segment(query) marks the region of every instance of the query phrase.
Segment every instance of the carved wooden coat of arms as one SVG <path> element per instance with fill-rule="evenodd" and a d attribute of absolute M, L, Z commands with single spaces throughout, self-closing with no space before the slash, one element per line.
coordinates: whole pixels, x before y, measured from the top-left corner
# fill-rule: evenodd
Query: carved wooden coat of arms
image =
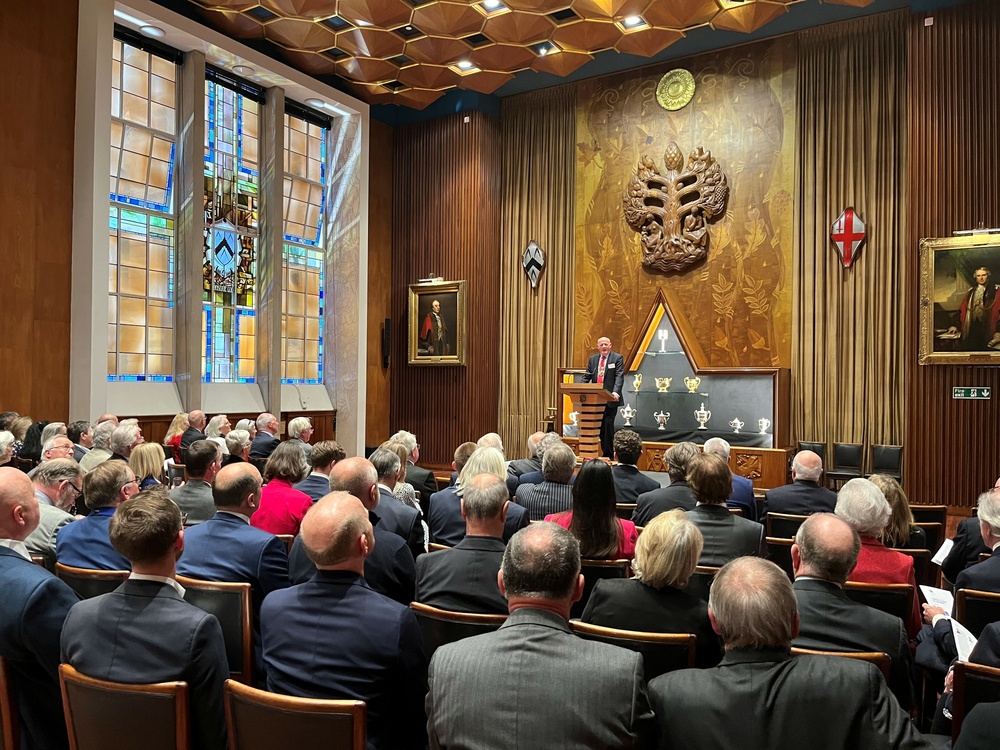
<path fill-rule="evenodd" d="M 629 182 L 624 200 L 624 214 L 629 227 L 640 233 L 643 250 L 642 264 L 649 269 L 665 272 L 682 270 L 704 259 L 708 251 L 708 223 L 722 214 L 729 191 L 726 178 L 720 166 L 710 153 L 699 147 L 689 155 L 686 167 L 681 150 L 672 142 L 663 157 L 667 173 L 661 174 L 649 157 L 644 155 Z"/>

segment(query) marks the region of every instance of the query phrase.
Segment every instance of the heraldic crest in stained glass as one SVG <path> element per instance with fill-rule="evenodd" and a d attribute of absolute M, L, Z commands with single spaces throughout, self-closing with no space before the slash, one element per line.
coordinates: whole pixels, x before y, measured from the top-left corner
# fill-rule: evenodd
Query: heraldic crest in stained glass
<path fill-rule="evenodd" d="M 623 203 L 626 222 L 634 231 L 639 232 L 643 251 L 642 264 L 649 269 L 664 272 L 684 270 L 707 257 L 709 239 L 707 224 L 723 213 L 729 190 L 726 178 L 718 162 L 700 147 L 690 153 L 685 167 L 683 155 L 675 143 L 671 143 L 664 156 L 666 172 L 661 174 L 648 156 L 643 156 L 629 182 Z"/>

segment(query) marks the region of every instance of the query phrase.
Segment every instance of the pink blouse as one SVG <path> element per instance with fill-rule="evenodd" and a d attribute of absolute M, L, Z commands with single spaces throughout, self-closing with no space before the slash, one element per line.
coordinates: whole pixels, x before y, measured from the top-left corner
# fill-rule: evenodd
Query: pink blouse
<path fill-rule="evenodd" d="M 620 543 L 614 559 L 627 559 L 631 560 L 634 556 L 638 533 L 634 523 L 628 520 L 616 519 L 622 531 Z M 544 520 L 553 522 L 568 530 L 572 519 L 572 511 L 547 515 Z"/>

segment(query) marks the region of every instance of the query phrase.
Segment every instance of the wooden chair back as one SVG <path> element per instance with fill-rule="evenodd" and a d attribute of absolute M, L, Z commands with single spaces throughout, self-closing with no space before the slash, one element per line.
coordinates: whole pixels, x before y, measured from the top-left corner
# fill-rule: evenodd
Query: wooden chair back
<path fill-rule="evenodd" d="M 947 526 L 947 506 L 943 505 L 911 504 L 910 509 L 913 515 L 915 523 L 919 524 L 926 523 L 940 523 L 945 529 Z"/>
<path fill-rule="evenodd" d="M 907 555 L 913 559 L 916 584 L 937 587 L 940 570 L 937 566 L 933 565 L 931 561 L 932 552 L 928 549 L 916 549 L 894 548 L 894 551 Z"/>
<path fill-rule="evenodd" d="M 618 518 L 626 520 L 631 520 L 633 514 L 637 506 L 637 503 L 616 503 L 616 514 Z"/>
<path fill-rule="evenodd" d="M 902 479 L 901 466 L 902 462 L 903 446 L 876 444 L 871 446 L 871 474 L 880 474 L 892 477 L 899 483 Z"/>
<path fill-rule="evenodd" d="M 983 562 L 990 558 L 992 554 L 992 553 L 988 552 L 984 552 L 979 554 L 978 562 Z"/>
<path fill-rule="evenodd" d="M 877 584 L 854 582 L 848 581 L 844 587 L 844 592 L 853 600 L 900 618 L 906 623 L 909 619 L 912 612 L 914 588 L 911 584 Z"/>
<path fill-rule="evenodd" d="M 738 507 L 734 508 L 727 508 L 732 514 L 737 515 L 741 517 L 745 517 L 745 513 L 743 509 Z"/>
<path fill-rule="evenodd" d="M 719 567 L 701 566 L 697 566 L 689 581 L 685 590 L 691 594 L 706 602 L 708 601 L 710 590 L 715 576 L 720 569 Z"/>
<path fill-rule="evenodd" d="M 129 577 L 131 571 L 97 570 L 87 569 L 64 565 L 57 562 L 55 566 L 55 574 L 84 599 L 90 598 L 114 591 L 123 582 Z"/>
<path fill-rule="evenodd" d="M 59 675 L 70 750 L 190 750 L 187 682 L 169 682 L 153 684 L 123 684 L 85 677 L 68 664 L 60 664 Z"/>
<path fill-rule="evenodd" d="M 969 589 L 960 589 L 956 591 L 954 617 L 978 639 L 986 625 L 996 622 L 1000 622 L 1000 593 L 987 592 Z"/>
<path fill-rule="evenodd" d="M 286 550 L 286 554 L 290 554 L 295 540 L 295 535 L 291 534 L 277 534 L 276 536 L 284 543 Z"/>
<path fill-rule="evenodd" d="M 584 588 L 582 598 L 571 607 L 571 617 L 579 618 L 582 614 L 592 591 L 598 580 L 606 578 L 627 578 L 631 575 L 630 561 L 623 559 L 610 560 L 592 559 L 583 558 L 581 562 L 581 572 L 584 577 Z"/>
<path fill-rule="evenodd" d="M 187 482 L 188 478 L 185 464 L 167 464 L 167 487 L 176 487 Z"/>
<path fill-rule="evenodd" d="M 277 748 L 323 748 L 327 750 L 366 750 L 366 705 L 363 701 L 345 700 L 327 700 L 293 697 L 271 693 L 227 679 L 224 690 L 225 711 L 230 750 L 273 750 Z"/>
<path fill-rule="evenodd" d="M 792 568 L 791 547 L 795 540 L 788 538 L 776 538 L 768 536 L 766 542 L 769 560 L 779 566 L 788 576 L 791 581 L 794 581 L 794 573 Z"/>
<path fill-rule="evenodd" d="M 931 551 L 932 555 L 936 552 L 943 542 L 945 537 L 945 526 L 938 522 L 917 522 L 916 526 L 924 530 L 927 541 L 927 549 Z"/>
<path fill-rule="evenodd" d="M 9 677 L 7 662 L 0 656 L 0 750 L 20 750 L 19 714 Z"/>
<path fill-rule="evenodd" d="M 973 708 L 980 703 L 1000 702 L 1000 668 L 971 663 L 956 662 L 954 667 L 952 713 L 952 737 L 954 742 L 959 736 L 964 719 Z"/>
<path fill-rule="evenodd" d="M 579 636 L 588 640 L 600 641 L 638 652 L 643 656 L 643 673 L 647 681 L 667 672 L 695 667 L 696 636 L 692 634 L 659 633 L 632 631 L 595 625 L 574 620 L 570 624 L 571 630 Z"/>
<path fill-rule="evenodd" d="M 766 533 L 768 537 L 787 539 L 793 539 L 801 524 L 809 517 L 806 515 L 801 515 L 774 513 L 769 512 L 766 517 Z"/>
<path fill-rule="evenodd" d="M 428 544 L 428 551 L 439 551 L 443 550 L 452 549 L 450 546 L 438 543 L 430 542 Z"/>
<path fill-rule="evenodd" d="M 217 618 L 222 630 L 231 680 L 247 683 L 252 683 L 253 653 L 251 586 L 246 582 L 211 582 L 178 575 L 177 580 L 185 589 L 185 600 Z"/>
<path fill-rule="evenodd" d="M 495 631 L 506 621 L 508 615 L 498 614 L 476 614 L 455 612 L 441 609 L 413 601 L 409 606 L 416 616 L 422 632 L 425 654 L 429 660 L 438 647 L 472 636 Z"/>
<path fill-rule="evenodd" d="M 869 662 L 878 667 L 886 681 L 890 680 L 891 666 L 891 659 L 888 654 L 881 652 L 845 652 L 817 650 L 793 647 L 791 650 L 792 655 L 799 656 L 808 656 L 813 655 L 843 657 Z"/>

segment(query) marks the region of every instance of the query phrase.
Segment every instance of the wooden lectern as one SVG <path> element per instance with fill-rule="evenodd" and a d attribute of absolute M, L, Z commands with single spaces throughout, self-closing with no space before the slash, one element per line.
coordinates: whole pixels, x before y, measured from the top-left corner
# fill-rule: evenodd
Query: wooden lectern
<path fill-rule="evenodd" d="M 577 421 L 579 438 L 578 452 L 580 460 L 601 457 L 600 432 L 606 403 L 612 400 L 612 394 L 601 383 L 559 383 L 558 394 L 567 396 L 572 400 L 578 413 Z"/>

